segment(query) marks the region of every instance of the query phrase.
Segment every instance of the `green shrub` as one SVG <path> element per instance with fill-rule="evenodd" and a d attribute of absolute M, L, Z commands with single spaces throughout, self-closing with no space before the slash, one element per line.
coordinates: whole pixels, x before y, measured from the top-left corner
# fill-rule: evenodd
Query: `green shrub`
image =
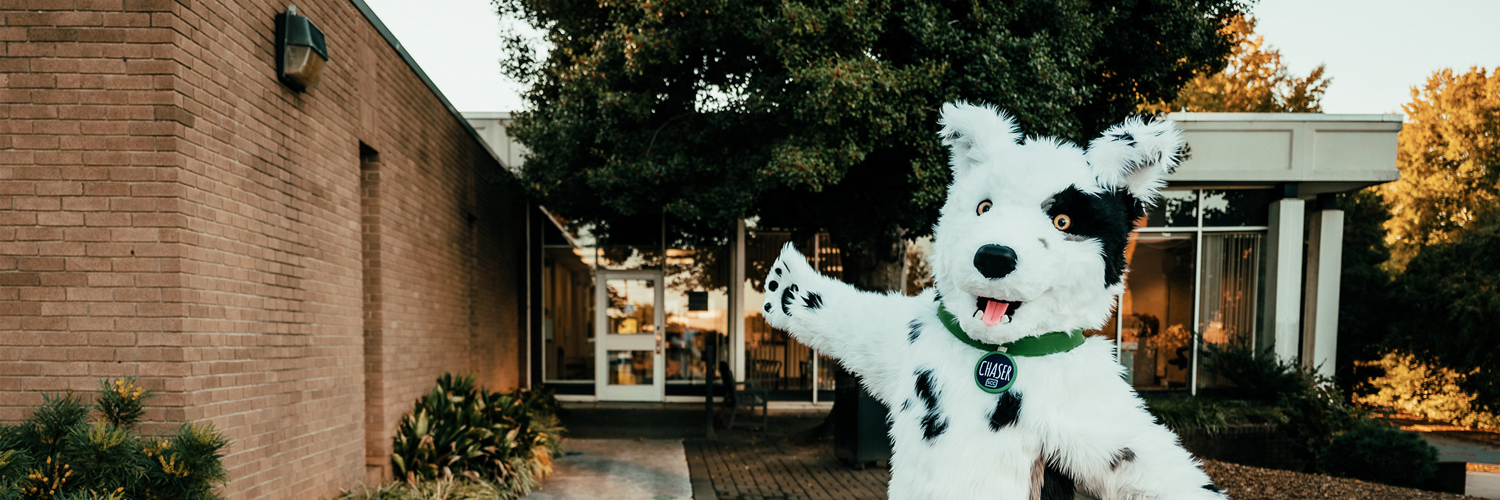
<path fill-rule="evenodd" d="M 1250 424 L 1284 424 L 1289 420 L 1281 407 L 1253 401 L 1231 400 L 1223 400 L 1207 397 L 1147 397 L 1147 410 L 1166 426 L 1178 430 L 1199 429 L 1210 435 L 1215 435 L 1230 426 Z"/>
<path fill-rule="evenodd" d="M 1366 414 L 1345 397 L 1331 379 L 1297 363 L 1282 361 L 1269 351 L 1256 353 L 1249 348 L 1209 344 L 1206 349 L 1209 367 L 1233 383 L 1229 386 L 1202 393 L 1226 399 L 1254 402 L 1275 406 L 1285 418 L 1278 430 L 1299 445 L 1299 449 L 1315 468 L 1323 462 L 1320 457 L 1334 437 L 1366 420 Z"/>
<path fill-rule="evenodd" d="M 514 499 L 531 490 L 551 471 L 551 458 L 557 451 L 561 436 L 561 427 L 555 415 L 557 404 L 551 393 L 517 389 L 507 394 L 495 393 L 477 386 L 472 375 L 458 378 L 446 373 L 437 380 L 437 385 L 426 395 L 417 401 L 413 412 L 403 417 L 393 442 L 392 466 L 397 478 L 412 484 L 439 479 L 465 478 L 475 481 L 488 481 Z"/>
<path fill-rule="evenodd" d="M 102 380 L 97 402 L 98 418 L 88 418 L 95 408 L 68 392 L 61 395 L 43 395 L 44 404 L 34 409 L 30 418 L 17 426 L 0 426 L 0 500 L 75 500 L 126 499 L 191 500 L 219 498 L 215 487 L 227 478 L 220 462 L 227 441 L 209 424 L 184 424 L 171 436 L 142 437 L 136 428 L 144 413 L 142 401 L 152 394 L 136 385 L 134 378 Z"/>
<path fill-rule="evenodd" d="M 1324 470 L 1330 474 L 1399 486 L 1414 487 L 1422 486 L 1432 479 L 1437 469 L 1438 451 L 1414 432 L 1379 426 L 1369 423 L 1354 428 L 1333 438 L 1323 454 Z"/>

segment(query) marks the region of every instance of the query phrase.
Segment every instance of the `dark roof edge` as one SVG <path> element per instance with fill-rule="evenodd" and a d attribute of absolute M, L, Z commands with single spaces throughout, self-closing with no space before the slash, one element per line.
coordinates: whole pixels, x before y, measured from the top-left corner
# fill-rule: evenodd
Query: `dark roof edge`
<path fill-rule="evenodd" d="M 362 0 L 350 0 L 371 24 L 400 56 L 450 113 L 469 134 L 505 170 L 514 174 L 512 169 L 502 161 L 500 157 L 469 123 L 425 73 L 393 34 L 366 3 Z"/>

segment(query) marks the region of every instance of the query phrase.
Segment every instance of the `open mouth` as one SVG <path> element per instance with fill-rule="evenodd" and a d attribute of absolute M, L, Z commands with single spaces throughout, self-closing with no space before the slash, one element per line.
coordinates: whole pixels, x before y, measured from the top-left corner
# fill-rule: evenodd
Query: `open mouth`
<path fill-rule="evenodd" d="M 988 326 L 992 327 L 1002 322 L 1002 319 L 1011 319 L 1022 304 L 1022 302 L 1016 301 L 1007 301 L 979 296 L 976 302 L 977 310 L 975 314 L 980 315 L 983 322 Z"/>

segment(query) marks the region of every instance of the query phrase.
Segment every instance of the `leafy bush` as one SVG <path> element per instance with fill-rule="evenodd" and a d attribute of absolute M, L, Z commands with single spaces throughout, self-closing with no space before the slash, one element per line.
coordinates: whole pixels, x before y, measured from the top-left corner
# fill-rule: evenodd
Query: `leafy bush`
<path fill-rule="evenodd" d="M 1415 433 L 1367 423 L 1335 437 L 1323 454 L 1325 472 L 1335 475 L 1401 486 L 1412 487 L 1422 486 L 1433 477 L 1437 469 L 1438 451 Z"/>
<path fill-rule="evenodd" d="M 491 483 L 509 498 L 519 497 L 534 488 L 542 478 L 551 473 L 551 457 L 557 452 L 561 437 L 561 427 L 556 416 L 557 402 L 550 392 L 518 389 L 507 394 L 496 393 L 477 386 L 472 375 L 459 378 L 445 373 L 428 394 L 418 400 L 413 412 L 403 417 L 394 440 L 392 463 L 396 477 L 411 484 L 439 479 L 463 478 Z"/>
<path fill-rule="evenodd" d="M 1232 385 L 1203 393 L 1227 399 L 1273 405 L 1285 418 L 1278 430 L 1301 446 L 1301 450 L 1311 464 L 1321 464 L 1320 456 L 1335 436 L 1358 425 L 1367 415 L 1345 397 L 1331 379 L 1297 363 L 1283 361 L 1269 351 L 1257 354 L 1249 348 L 1208 344 L 1206 357 L 1211 368 L 1230 381 Z"/>
<path fill-rule="evenodd" d="M 1214 435 L 1231 426 L 1250 424 L 1285 424 L 1288 419 L 1283 409 L 1278 406 L 1249 401 L 1233 400 L 1222 400 L 1206 397 L 1147 397 L 1147 410 L 1170 428 L 1179 430 L 1200 429 L 1209 435 Z"/>
<path fill-rule="evenodd" d="M 1463 388 L 1466 378 L 1480 370 L 1476 367 L 1468 373 L 1461 373 L 1451 369 L 1422 362 L 1410 354 L 1391 352 L 1376 361 L 1365 364 L 1378 370 L 1380 375 L 1369 380 L 1366 385 L 1373 393 L 1356 397 L 1356 402 L 1382 408 L 1415 415 L 1432 420 L 1491 430 L 1500 430 L 1500 416 L 1481 410 L 1476 402 L 1477 396 Z"/>
<path fill-rule="evenodd" d="M 217 499 L 216 486 L 227 478 L 220 462 L 227 441 L 209 424 L 184 424 L 171 436 L 142 437 L 136 429 L 144 413 L 143 402 L 152 393 L 138 386 L 133 377 L 103 381 L 94 407 L 69 392 L 59 395 L 44 395 L 44 404 L 34 409 L 30 418 L 17 426 L 0 426 L 0 500 L 79 500 L 145 498 L 165 500 Z M 88 418 L 96 407 L 100 411 L 95 419 Z"/>

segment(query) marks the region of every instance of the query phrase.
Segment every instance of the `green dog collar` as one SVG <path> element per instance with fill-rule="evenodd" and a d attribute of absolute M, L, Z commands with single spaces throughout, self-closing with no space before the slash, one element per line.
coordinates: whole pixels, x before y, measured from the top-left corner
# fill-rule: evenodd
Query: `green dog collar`
<path fill-rule="evenodd" d="M 958 319 L 939 302 L 938 309 L 938 317 L 947 330 L 959 340 L 967 345 L 986 352 L 997 351 L 1014 356 L 1037 357 L 1070 351 L 1085 342 L 1083 330 L 1079 329 L 1068 332 L 1058 331 L 1025 338 L 999 345 L 980 342 L 967 335 L 959 325 Z"/>

